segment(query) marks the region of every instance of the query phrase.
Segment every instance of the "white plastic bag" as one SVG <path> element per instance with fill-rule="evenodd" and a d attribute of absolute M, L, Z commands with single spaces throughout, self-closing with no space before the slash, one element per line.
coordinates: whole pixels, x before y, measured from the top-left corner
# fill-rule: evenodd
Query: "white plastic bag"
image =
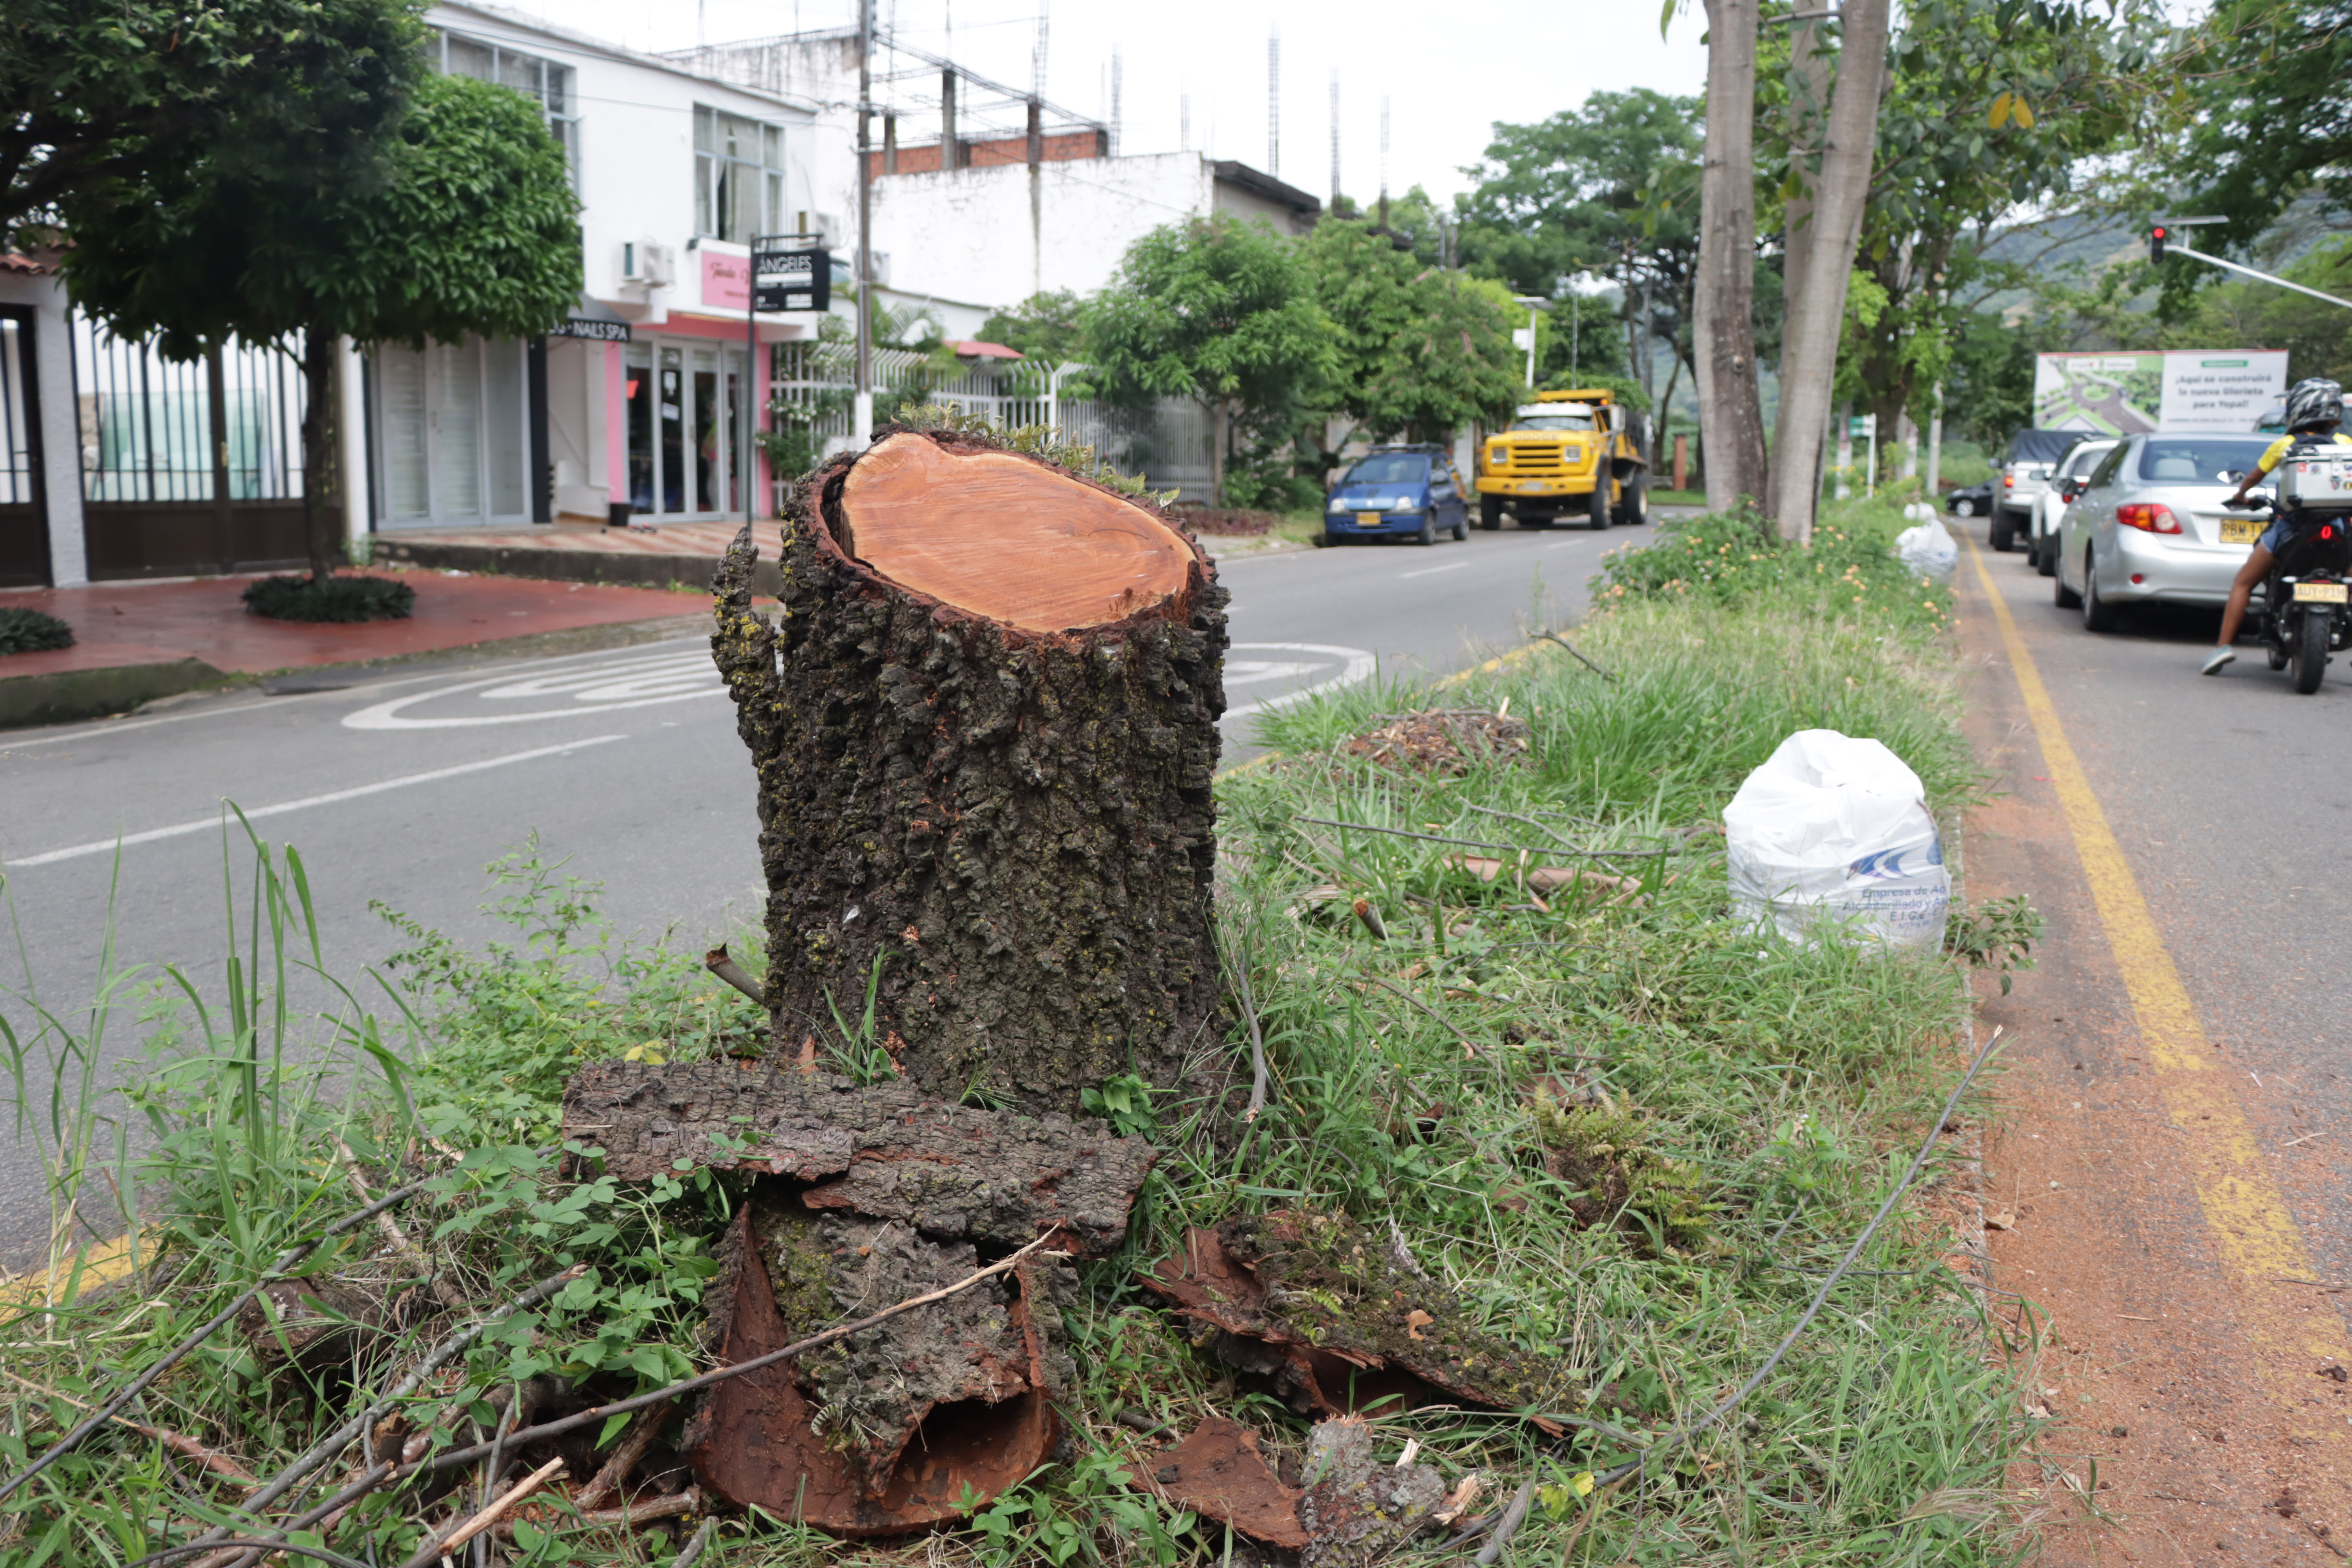
<path fill-rule="evenodd" d="M 1956 568 L 1958 545 L 1940 521 L 1932 517 L 1897 534 L 1894 550 L 1906 568 L 1913 574 L 1948 583 Z"/>
<path fill-rule="evenodd" d="M 1900 947 L 1939 943 L 1945 929 L 1951 883 L 1918 776 L 1883 743 L 1823 729 L 1793 733 L 1744 783 L 1724 813 L 1734 914 L 1747 924 L 1770 920 L 1784 936 L 1801 941 L 1821 920 L 1843 921 L 1869 937 Z"/>

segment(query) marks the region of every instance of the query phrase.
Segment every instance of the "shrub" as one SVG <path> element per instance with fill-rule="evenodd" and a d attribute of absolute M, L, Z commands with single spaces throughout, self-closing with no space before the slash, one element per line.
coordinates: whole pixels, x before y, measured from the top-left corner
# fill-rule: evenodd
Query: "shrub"
<path fill-rule="evenodd" d="M 242 596 L 250 613 L 274 619 L 312 623 L 353 623 L 410 617 L 416 594 L 411 584 L 394 579 L 363 575 L 336 576 L 316 579 L 299 574 L 262 578 L 247 585 Z"/>
<path fill-rule="evenodd" d="M 1891 542 L 1908 522 L 1894 505 L 1877 500 L 1859 500 L 1825 507 L 1810 548 L 1780 541 L 1767 521 L 1747 509 L 1664 521 L 1654 546 L 1612 551 L 1591 583 L 1596 605 L 1603 606 L 1631 599 L 1706 600 L 1727 605 L 1769 600 L 1835 614 L 1857 612 L 1866 606 L 1892 614 L 1904 624 L 1949 625 L 1950 590 L 1912 574 L 1894 554 Z"/>
<path fill-rule="evenodd" d="M 72 629 L 66 622 L 40 611 L 24 607 L 0 608 L 0 656 L 17 653 L 55 650 L 71 647 L 75 639 Z"/>

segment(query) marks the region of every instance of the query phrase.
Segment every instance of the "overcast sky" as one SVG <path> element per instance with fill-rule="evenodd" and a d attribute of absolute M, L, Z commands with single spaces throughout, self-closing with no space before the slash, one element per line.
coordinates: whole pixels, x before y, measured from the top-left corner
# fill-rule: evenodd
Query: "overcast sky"
<path fill-rule="evenodd" d="M 1532 121 L 1580 103 L 1591 90 L 1636 86 L 1695 96 L 1704 85 L 1703 15 L 1695 4 L 1661 41 L 1656 0 L 1542 0 L 1533 5 L 1263 0 L 1205 0 L 1154 5 L 1058 0 L 1049 10 L 1045 97 L 1081 117 L 1107 117 L 1112 51 L 1122 58 L 1121 152 L 1176 151 L 1188 94 L 1191 146 L 1265 168 L 1268 162 L 1267 36 L 1278 28 L 1281 41 L 1280 176 L 1320 196 L 1329 194 L 1332 73 L 1339 73 L 1342 189 L 1368 202 L 1379 189 L 1381 97 L 1391 105 L 1388 177 L 1396 195 L 1419 183 L 1443 201 L 1466 185 L 1458 170 L 1483 155 L 1492 121 Z M 641 49 L 666 49 L 852 24 L 855 0 L 505 0 L 516 9 Z M 1037 0 L 879 0 L 884 25 L 909 44 L 1014 88 L 1027 89 L 1041 7 Z"/>

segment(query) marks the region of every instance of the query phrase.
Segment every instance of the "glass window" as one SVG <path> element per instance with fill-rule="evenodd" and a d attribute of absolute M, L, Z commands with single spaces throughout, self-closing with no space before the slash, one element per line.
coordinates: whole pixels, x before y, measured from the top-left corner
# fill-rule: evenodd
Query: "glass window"
<path fill-rule="evenodd" d="M 1420 482 L 1427 476 L 1429 459 L 1424 456 L 1404 453 L 1374 454 L 1360 461 L 1350 470 L 1342 482 L 1353 484 L 1386 484 Z"/>
<path fill-rule="evenodd" d="M 2138 477 L 2145 480 L 2178 483 L 2235 484 L 2246 471 L 2254 468 L 2269 443 L 2258 437 L 2151 437 L 2146 442 L 2139 456 Z"/>
<path fill-rule="evenodd" d="M 697 105 L 695 118 L 697 233 L 739 244 L 748 244 L 755 235 L 778 232 L 782 226 L 783 136 L 781 129 Z"/>
<path fill-rule="evenodd" d="M 1586 413 L 1559 413 L 1529 416 L 1515 419 L 1508 428 L 1515 430 L 1561 430 L 1588 431 L 1595 428 L 1593 416 Z"/>
<path fill-rule="evenodd" d="M 570 68 L 499 46 L 445 31 L 439 35 L 439 56 L 443 70 L 503 85 L 531 98 L 541 106 L 550 132 L 563 148 L 575 192 L 578 187 L 577 116 L 572 110 Z"/>

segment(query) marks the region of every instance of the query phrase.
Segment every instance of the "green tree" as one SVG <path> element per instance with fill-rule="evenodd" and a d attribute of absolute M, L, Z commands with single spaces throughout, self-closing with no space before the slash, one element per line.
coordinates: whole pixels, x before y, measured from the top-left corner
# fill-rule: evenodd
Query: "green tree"
<path fill-rule="evenodd" d="M 65 209 L 74 243 L 64 263 L 77 299 L 126 338 L 153 335 L 166 357 L 191 359 L 233 334 L 250 342 L 281 342 L 299 333 L 306 387 L 304 486 L 311 572 L 323 576 L 341 559 L 338 342 L 345 336 L 365 344 L 536 335 L 562 321 L 583 287 L 576 209 L 564 155 L 534 101 L 509 89 L 460 77 L 426 74 L 413 47 L 397 55 L 420 79 L 387 81 L 379 94 L 341 121 L 234 121 L 218 138 L 194 140 L 141 180 L 68 200 Z"/>
<path fill-rule="evenodd" d="M 1084 312 L 1087 338 L 1107 398 L 1132 405 L 1156 395 L 1192 397 L 1210 412 L 1213 425 L 1213 493 L 1223 505 L 1227 460 L 1237 437 L 1294 427 L 1297 416 L 1331 384 L 1338 360 L 1331 328 L 1316 305 L 1312 281 L 1294 245 L 1277 237 L 1262 219 L 1244 223 L 1222 213 L 1166 225 L 1139 238 L 1129 250 L 1117 275 Z"/>
<path fill-rule="evenodd" d="M 2297 200 L 2315 193 L 2336 215 L 2352 208 L 2352 0 L 2221 0 L 2196 29 L 2177 79 L 2188 90 L 2196 112 L 2172 162 L 2175 179 L 2196 194 L 2186 202 L 2187 210 L 2226 216 L 2228 225 L 2203 233 L 2197 247 L 2251 244 Z M 2214 270 L 2183 261 L 2177 286 L 2211 279 Z"/>
<path fill-rule="evenodd" d="M 1595 91 L 1580 106 L 1533 124 L 1496 123 L 1485 160 L 1470 172 L 1479 184 L 1462 202 L 1462 256 L 1471 271 L 1504 279 L 1521 294 L 1555 297 L 1565 276 L 1592 272 L 1616 284 L 1620 301 L 1616 366 L 1640 383 L 1654 406 L 1668 405 L 1684 370 L 1693 369 L 1692 310 L 1698 254 L 1697 174 L 1701 135 L 1698 100 L 1637 89 L 1625 92 Z M 1585 299 L 1579 346 L 1596 350 L 1602 341 Z M 1658 389 L 1652 350 L 1661 342 L 1672 351 L 1666 384 Z"/>
<path fill-rule="evenodd" d="M 1084 358 L 1084 302 L 1075 291 L 1062 290 L 1035 293 L 1014 308 L 994 311 L 980 328 L 980 340 L 1013 348 L 1028 359 L 1054 365 L 1067 363 Z"/>
<path fill-rule="evenodd" d="M 1507 286 L 1436 270 L 1360 221 L 1325 220 L 1301 243 L 1300 253 L 1320 310 L 1332 327 L 1335 366 L 1323 401 L 1349 426 L 1328 444 L 1327 468 L 1350 439 L 1435 441 L 1448 438 L 1475 420 L 1498 424 L 1525 395 L 1522 361 L 1510 341 L 1514 308 Z"/>
<path fill-rule="evenodd" d="M 272 123 L 284 137 L 369 120 L 395 103 L 418 35 L 414 6 L 404 0 L 212 0 L 195 6 L 153 0 L 9 0 L 0 29 L 0 89 L 6 109 L 0 121 L 0 231 L 54 227 L 69 198 L 119 183 L 134 183 L 179 156 L 191 142 L 221 142 L 241 125 Z"/>

